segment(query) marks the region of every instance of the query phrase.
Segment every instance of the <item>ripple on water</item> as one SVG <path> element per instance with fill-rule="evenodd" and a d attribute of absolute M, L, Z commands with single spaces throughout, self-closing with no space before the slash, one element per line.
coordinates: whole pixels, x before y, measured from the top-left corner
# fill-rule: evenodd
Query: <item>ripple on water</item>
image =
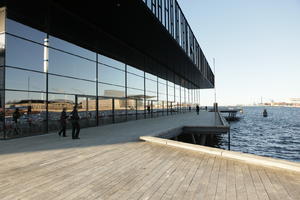
<path fill-rule="evenodd" d="M 262 115 L 263 107 L 245 107 L 240 121 L 231 123 L 231 150 L 259 155 L 295 161 L 300 161 L 300 108 L 270 107 L 266 107 L 268 111 L 268 117 L 263 117 Z M 223 135 L 221 138 L 221 142 L 220 147 L 226 149 L 227 147 L 227 135 Z"/>

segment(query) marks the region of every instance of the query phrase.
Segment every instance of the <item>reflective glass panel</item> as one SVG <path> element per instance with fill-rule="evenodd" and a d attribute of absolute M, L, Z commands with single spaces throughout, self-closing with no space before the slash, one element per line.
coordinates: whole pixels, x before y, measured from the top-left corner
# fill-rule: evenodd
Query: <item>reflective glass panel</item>
<path fill-rule="evenodd" d="M 75 99 L 77 99 L 77 103 L 78 113 L 80 118 L 79 122 L 81 127 L 87 127 L 96 126 L 96 108 L 97 104 L 96 97 L 80 96 L 76 96 Z"/>
<path fill-rule="evenodd" d="M 59 76 L 49 75 L 49 92 L 62 93 L 76 94 L 95 95 L 96 93 L 96 83 L 69 78 L 61 77 Z"/>
<path fill-rule="evenodd" d="M 49 50 L 49 73 L 57 74 L 62 75 L 69 76 L 77 78 L 85 79 L 95 81 L 96 79 L 96 63 L 82 58 L 65 53 L 56 50 L 50 49 Z"/>
<path fill-rule="evenodd" d="M 99 73 L 98 78 L 99 82 L 108 83 L 123 86 L 125 86 L 125 72 L 120 70 L 115 69 L 104 65 L 99 65 L 98 71 Z"/>
<path fill-rule="evenodd" d="M 138 69 L 129 65 L 127 65 L 127 71 L 134 74 L 144 77 L 144 71 Z"/>
<path fill-rule="evenodd" d="M 126 99 L 121 99 L 115 98 L 114 101 L 115 117 L 115 122 L 121 122 L 126 120 Z"/>
<path fill-rule="evenodd" d="M 98 83 L 98 89 L 99 91 L 98 95 L 100 96 L 115 97 L 125 97 L 125 87 L 122 87 L 110 85 L 106 84 Z"/>
<path fill-rule="evenodd" d="M 125 70 L 125 64 L 121 62 L 111 58 L 105 56 L 100 54 L 98 54 L 98 62 L 101 63 L 117 68 L 123 70 Z"/>
<path fill-rule="evenodd" d="M 42 73 L 33 72 L 24 70 L 17 69 L 6 67 L 6 89 L 26 90 L 29 91 L 46 91 L 46 75 Z"/>
<path fill-rule="evenodd" d="M 63 108 L 66 108 L 67 116 L 69 116 L 72 111 L 75 104 L 75 95 L 57 94 L 53 94 L 49 93 L 48 98 L 49 98 L 48 111 L 48 127 L 49 131 L 57 131 L 61 129 L 61 123 L 60 118 Z M 67 127 L 68 129 L 71 128 L 71 124 L 69 120 L 67 120 Z"/>
<path fill-rule="evenodd" d="M 6 37 L 6 64 L 7 66 L 11 66 L 34 70 L 41 71 L 43 72 L 43 56 L 44 46 L 40 45 L 21 39 L 8 35 Z"/>
<path fill-rule="evenodd" d="M 149 79 L 156 82 L 157 81 L 157 77 L 156 76 L 149 73 L 145 73 L 146 80 L 147 79 Z"/>
<path fill-rule="evenodd" d="M 128 73 L 127 76 L 127 87 L 143 90 L 144 90 L 144 78 L 142 78 L 142 77 L 131 74 Z"/>
<path fill-rule="evenodd" d="M 155 81 L 151 81 L 153 80 L 146 79 L 146 91 L 153 92 L 157 92 L 157 82 Z"/>
<path fill-rule="evenodd" d="M 139 90 L 133 89 L 128 88 L 127 90 L 127 94 L 129 98 L 143 99 L 144 97 L 144 92 L 143 90 Z"/>
<path fill-rule="evenodd" d="M 5 34 L 0 34 L 0 66 L 4 66 L 5 47 Z"/>
<path fill-rule="evenodd" d="M 157 93 L 156 92 L 146 91 L 146 100 L 157 100 Z"/>
<path fill-rule="evenodd" d="M 57 38 L 52 36 L 50 36 L 49 39 L 49 44 L 50 46 L 67 52 L 70 53 L 84 57 L 92 60 L 96 61 L 96 53 L 93 52 L 84 48 L 80 47 L 76 45 L 63 40 Z"/>
<path fill-rule="evenodd" d="M 113 115 L 113 99 L 111 98 L 104 98 L 100 97 L 98 101 L 99 109 L 99 117 L 98 115 L 99 123 L 102 124 L 107 124 L 112 123 Z"/>
<path fill-rule="evenodd" d="M 6 32 L 11 33 L 18 36 L 43 44 L 46 37 L 46 33 L 42 32 L 27 26 L 10 19 L 7 19 L 6 22 Z"/>
<path fill-rule="evenodd" d="M 7 138 L 11 138 L 20 137 L 38 134 L 45 132 L 46 124 L 46 112 L 45 93 L 32 93 L 17 91 L 6 91 L 5 114 L 5 126 L 6 130 Z M 30 98 L 27 97 L 30 96 Z"/>

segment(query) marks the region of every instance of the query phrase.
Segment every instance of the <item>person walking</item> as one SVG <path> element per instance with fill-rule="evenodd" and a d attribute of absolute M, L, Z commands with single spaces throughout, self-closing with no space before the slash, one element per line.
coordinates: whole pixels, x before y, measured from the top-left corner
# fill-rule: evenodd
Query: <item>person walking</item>
<path fill-rule="evenodd" d="M 199 105 L 196 105 L 196 110 L 198 116 L 199 114 L 200 109 Z"/>
<path fill-rule="evenodd" d="M 72 129 L 72 139 L 80 139 L 79 136 L 80 128 L 79 119 L 80 119 L 78 114 L 77 107 L 78 106 L 74 106 L 73 111 L 71 113 Z M 76 129 L 76 134 L 75 132 Z"/>
<path fill-rule="evenodd" d="M 66 132 L 67 119 L 68 117 L 66 112 L 66 108 L 62 108 L 64 109 L 62 110 L 60 118 L 61 128 L 58 134 L 60 137 L 61 135 L 62 133 L 63 135 L 63 137 L 67 137 Z"/>
<path fill-rule="evenodd" d="M 19 113 L 19 108 L 16 108 L 16 109 L 13 114 L 13 120 L 15 125 L 14 130 L 16 135 L 18 135 L 20 131 L 19 124 L 19 119 L 21 116 L 20 111 Z"/>

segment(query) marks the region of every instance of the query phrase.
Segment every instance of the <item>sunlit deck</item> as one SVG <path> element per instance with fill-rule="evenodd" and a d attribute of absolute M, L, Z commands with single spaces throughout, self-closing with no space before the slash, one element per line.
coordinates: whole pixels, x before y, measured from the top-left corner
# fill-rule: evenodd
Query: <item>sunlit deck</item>
<path fill-rule="evenodd" d="M 187 119 L 196 117 L 195 113 L 177 115 L 153 119 L 141 120 L 94 128 L 82 129 L 81 140 L 73 140 L 69 137 L 64 139 L 56 134 L 51 134 L 5 141 L 0 141 L 0 199 L 91 199 L 234 199 L 300 199 L 300 174 L 292 171 L 273 169 L 244 163 L 207 154 L 186 150 L 179 148 L 138 141 L 138 137 L 170 128 L 175 124 L 182 123 Z M 207 118 L 204 112 L 202 118 Z"/>

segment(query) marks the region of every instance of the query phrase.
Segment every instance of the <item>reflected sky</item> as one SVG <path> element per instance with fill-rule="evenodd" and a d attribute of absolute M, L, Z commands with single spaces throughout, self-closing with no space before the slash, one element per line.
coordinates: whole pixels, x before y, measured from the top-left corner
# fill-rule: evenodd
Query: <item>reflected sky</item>
<path fill-rule="evenodd" d="M 69 96 L 66 94 L 96 95 L 96 70 L 98 66 L 98 96 L 104 96 L 108 94 L 112 96 L 120 96 L 120 91 L 125 97 L 125 64 L 102 55 L 98 54 L 98 65 L 96 59 L 97 54 L 88 50 L 54 37 L 50 36 L 49 41 L 49 72 L 48 89 L 50 93 L 60 93 Z M 46 76 L 43 72 L 44 46 L 43 44 L 46 34 L 23 25 L 12 20 L 7 19 L 7 32 L 34 41 L 33 42 L 7 34 L 6 37 L 6 65 L 17 68 L 6 67 L 6 88 L 8 89 L 29 91 L 46 92 Z M 160 94 L 158 99 L 162 100 L 166 100 L 167 88 L 169 93 L 168 99 L 174 102 L 174 83 L 165 80 L 128 65 L 127 68 L 128 71 L 127 76 L 128 96 L 140 96 L 144 95 L 144 75 L 146 78 L 146 94 L 152 97 L 157 100 L 157 92 Z M 19 99 L 16 92 L 7 95 L 6 101 Z M 178 100 L 180 87 L 176 85 L 176 100 Z M 44 98 L 44 95 L 38 94 L 31 97 L 35 97 Z M 173 73 L 169 72 L 169 77 L 174 77 Z M 42 72 L 40 73 L 34 72 L 26 70 L 32 70 Z M 106 91 L 116 91 L 116 94 L 112 93 Z M 174 78 L 179 82 L 179 77 Z M 157 88 L 157 80 L 160 82 Z M 165 84 L 168 83 L 168 88 Z"/>

